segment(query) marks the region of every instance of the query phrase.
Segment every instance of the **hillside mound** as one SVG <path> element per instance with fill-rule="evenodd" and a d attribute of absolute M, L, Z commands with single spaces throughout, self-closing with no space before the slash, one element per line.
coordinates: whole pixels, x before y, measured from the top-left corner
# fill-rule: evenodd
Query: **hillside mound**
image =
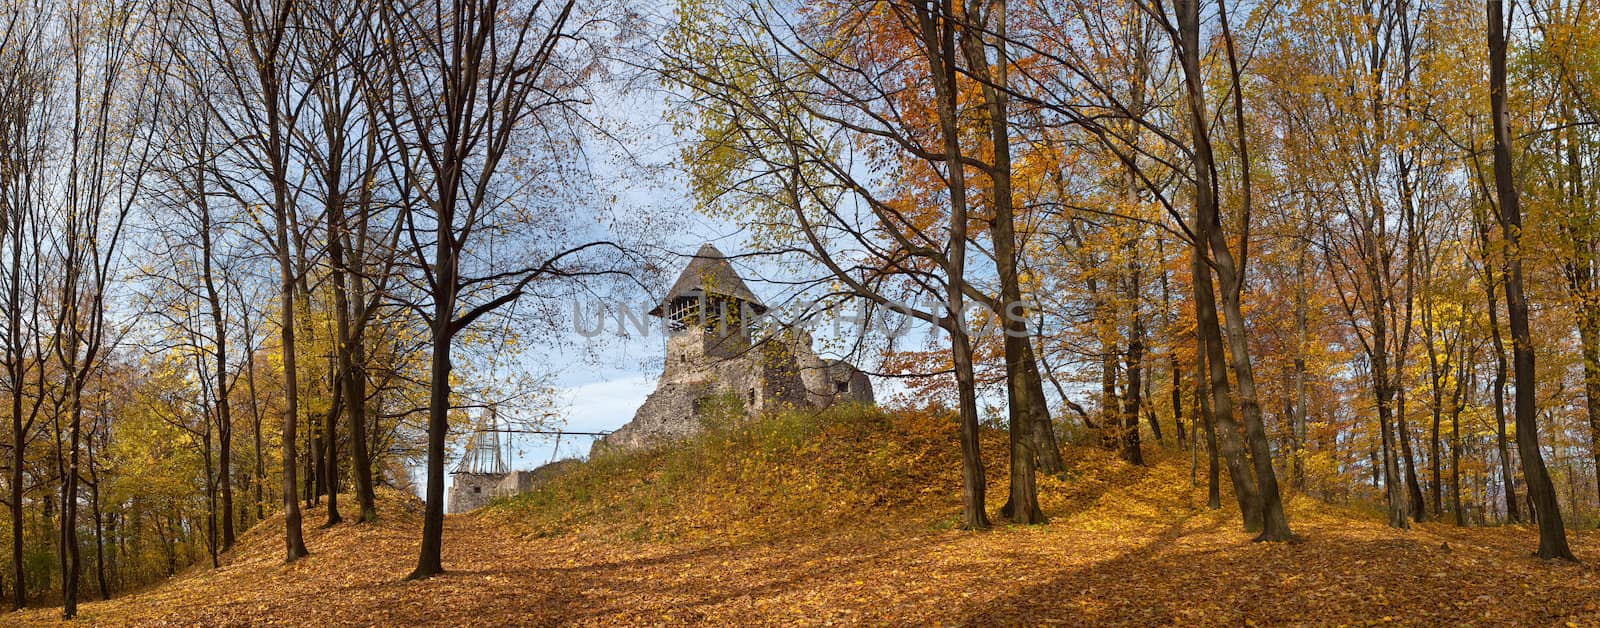
<path fill-rule="evenodd" d="M 1575 530 L 1572 547 L 1585 564 L 1550 563 L 1530 557 L 1537 533 L 1524 526 L 1468 530 L 1433 523 L 1398 532 L 1370 515 L 1290 496 L 1290 521 L 1304 541 L 1292 544 L 1252 544 L 1233 511 L 1205 509 L 1203 488 L 1191 488 L 1188 456 L 1152 447 L 1150 467 L 1132 467 L 1095 448 L 1068 448 L 1069 473 L 1042 481 L 1041 494 L 1049 525 L 1003 526 L 981 533 L 954 530 L 959 480 L 953 421 L 942 414 L 843 408 L 812 416 L 797 415 L 716 426 L 694 439 L 648 451 L 604 456 L 571 468 L 540 491 L 445 520 L 445 575 L 421 582 L 401 581 L 416 559 L 421 505 L 409 496 L 385 493 L 379 523 L 318 529 L 320 508 L 306 513 L 309 558 L 283 566 L 281 523 L 269 522 L 247 533 L 220 570 L 196 569 L 148 592 L 82 605 L 82 621 L 108 625 L 352 625 L 750 624 L 901 623 L 1125 625 L 1364 624 L 1594 624 L 1600 621 L 1600 534 Z M 990 503 L 1004 501 L 1004 434 L 987 433 L 983 450 L 991 470 Z M 33 625 L 54 621 L 54 608 L 0 615 L 0 622 Z"/>

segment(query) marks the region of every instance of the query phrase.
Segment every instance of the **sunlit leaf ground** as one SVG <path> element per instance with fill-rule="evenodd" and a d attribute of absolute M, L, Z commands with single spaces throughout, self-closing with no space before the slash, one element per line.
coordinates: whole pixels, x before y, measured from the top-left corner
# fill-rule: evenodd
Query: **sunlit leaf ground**
<path fill-rule="evenodd" d="M 377 625 L 722 624 L 814 624 L 1323 625 L 1392 623 L 1418 625 L 1598 625 L 1600 616 L 1600 535 L 1590 529 L 1571 532 L 1581 566 L 1532 558 L 1537 534 L 1528 527 L 1460 528 L 1431 522 L 1409 531 L 1392 531 L 1372 516 L 1295 497 L 1289 513 L 1301 543 L 1259 545 L 1237 529 L 1237 514 L 1204 509 L 1204 492 L 1189 487 L 1187 456 L 1157 453 L 1152 468 L 1127 467 L 1099 450 L 1070 448 L 1074 468 L 1066 480 L 1048 479 L 1041 490 L 1051 524 L 971 533 L 948 528 L 956 505 L 943 490 L 850 515 L 819 505 L 812 519 L 727 519 L 745 508 L 766 508 L 745 498 L 695 506 L 684 495 L 652 507 L 633 504 L 642 492 L 682 490 L 664 478 L 608 493 L 585 492 L 581 503 L 525 499 L 478 514 L 447 518 L 445 559 L 449 574 L 422 582 L 401 582 L 415 560 L 421 506 L 403 495 L 384 493 L 381 523 L 306 530 L 313 556 L 292 566 L 281 565 L 281 529 L 272 522 L 249 531 L 222 570 L 195 570 L 147 592 L 82 606 L 80 621 L 110 625 L 373 624 Z M 817 481 L 797 473 L 750 491 L 780 496 Z M 54 622 L 56 609 L 35 609 L 0 617 L 12 625 Z M 764 465 L 779 477 L 798 461 L 769 456 Z M 670 526 L 672 511 L 695 535 L 640 528 Z M 990 498 L 1003 502 L 1003 475 L 995 469 Z M 842 433 L 824 433 L 819 442 L 835 443 Z M 713 477 L 700 490 L 723 491 Z M 801 492 L 807 502 L 829 497 Z"/>

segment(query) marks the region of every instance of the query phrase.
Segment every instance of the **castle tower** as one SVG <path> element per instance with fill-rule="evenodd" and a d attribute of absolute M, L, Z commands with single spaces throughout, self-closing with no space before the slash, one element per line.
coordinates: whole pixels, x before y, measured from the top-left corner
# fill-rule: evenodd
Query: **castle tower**
<path fill-rule="evenodd" d="M 656 388 L 636 411 L 632 421 L 595 442 L 592 454 L 611 449 L 639 449 L 686 437 L 700 431 L 709 412 L 727 408 L 724 401 L 738 401 L 746 418 L 769 412 L 811 407 L 826 407 L 842 400 L 871 402 L 871 391 L 865 375 L 844 363 L 824 362 L 813 353 L 809 334 L 768 333 L 753 339 L 755 320 L 768 310 L 748 287 L 720 251 L 708 244 L 702 246 L 651 315 L 665 319 L 669 330 L 664 368 Z"/>
<path fill-rule="evenodd" d="M 721 251 L 709 243 L 701 246 L 659 305 L 650 311 L 650 315 L 667 319 L 669 329 L 667 367 L 672 370 L 674 361 L 684 364 L 691 362 L 702 362 L 707 358 L 730 358 L 745 351 L 751 347 L 751 328 L 756 318 L 768 309 L 754 294 L 740 277 Z"/>

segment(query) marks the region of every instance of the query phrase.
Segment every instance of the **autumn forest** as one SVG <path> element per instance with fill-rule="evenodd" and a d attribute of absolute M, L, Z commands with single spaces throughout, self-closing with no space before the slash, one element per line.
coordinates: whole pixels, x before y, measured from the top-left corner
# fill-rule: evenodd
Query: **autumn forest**
<path fill-rule="evenodd" d="M 1600 4 L 1582 0 L 514 0 L 0 0 L 0 527 L 8 621 L 207 624 L 916 623 L 967 624 L 1550 623 L 1600 621 L 1600 331 Z M 475 513 L 445 515 L 446 480 L 488 417 L 521 434 L 553 434 L 586 400 L 563 399 L 556 373 L 641 362 L 635 343 L 574 332 L 584 303 L 659 299 L 696 245 L 713 239 L 774 309 L 753 325 L 759 338 L 812 329 L 828 356 L 858 364 L 880 390 L 876 407 L 692 408 L 706 433 L 642 452 L 597 453 Z"/>

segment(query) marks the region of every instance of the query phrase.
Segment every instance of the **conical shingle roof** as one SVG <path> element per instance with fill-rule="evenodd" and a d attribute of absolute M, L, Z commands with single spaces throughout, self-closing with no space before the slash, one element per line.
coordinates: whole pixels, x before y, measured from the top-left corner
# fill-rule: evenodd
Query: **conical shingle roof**
<path fill-rule="evenodd" d="M 695 299 L 705 295 L 725 297 L 746 302 L 759 314 L 767 309 L 739 276 L 722 252 L 708 242 L 702 245 L 659 304 L 648 313 L 654 316 L 661 316 L 666 309 L 666 305 L 680 299 Z"/>

